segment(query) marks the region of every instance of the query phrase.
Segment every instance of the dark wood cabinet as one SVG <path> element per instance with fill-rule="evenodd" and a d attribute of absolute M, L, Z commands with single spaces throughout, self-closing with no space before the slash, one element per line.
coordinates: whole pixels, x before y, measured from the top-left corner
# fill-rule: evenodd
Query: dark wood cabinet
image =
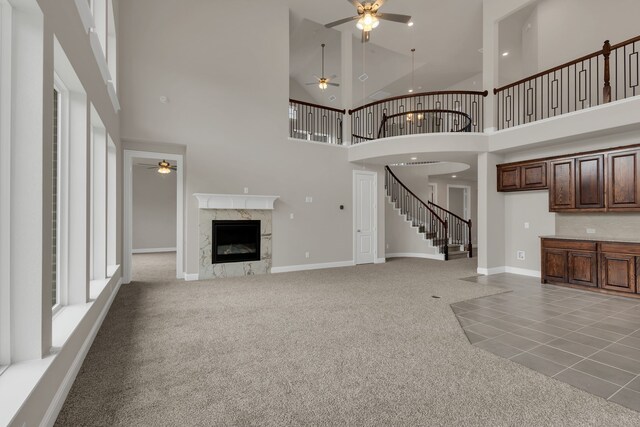
<path fill-rule="evenodd" d="M 575 209 L 576 205 L 575 202 L 576 198 L 575 185 L 575 176 L 574 169 L 575 161 L 572 157 L 571 159 L 563 159 L 550 162 L 550 175 L 549 198 L 549 210 L 553 212 L 558 211 Z"/>
<path fill-rule="evenodd" d="M 604 184 L 604 154 L 581 157 L 575 158 L 575 209 L 602 209 L 605 207 Z"/>
<path fill-rule="evenodd" d="M 640 144 L 630 146 L 579 153 L 567 156 L 551 157 L 498 165 L 498 191 L 508 192 L 549 189 L 549 212 L 603 212 L 640 211 Z"/>
<path fill-rule="evenodd" d="M 640 297 L 640 243 L 628 243 L 597 241 L 577 240 L 562 238 L 541 238 L 542 264 L 542 282 L 593 290 L 608 293 L 618 293 Z"/>
<path fill-rule="evenodd" d="M 536 163 L 526 164 L 520 167 L 521 183 L 520 188 L 524 190 L 544 189 L 547 188 L 547 162 L 538 162 Z"/>
<path fill-rule="evenodd" d="M 520 167 L 516 166 L 512 167 L 499 168 L 498 172 L 498 191 L 511 191 L 520 189 L 521 182 L 520 181 Z"/>
<path fill-rule="evenodd" d="M 601 253 L 600 256 L 600 288 L 605 289 L 628 293 L 636 293 L 636 256 L 625 254 Z"/>
<path fill-rule="evenodd" d="M 611 210 L 623 210 L 636 209 L 640 208 L 640 186 L 638 173 L 640 150 L 633 150 L 631 151 L 621 152 L 609 154 L 607 170 L 608 178 L 608 208 Z"/>
<path fill-rule="evenodd" d="M 568 283 L 592 287 L 598 287 L 598 262 L 597 253 L 593 252 L 580 252 L 570 251 L 568 254 Z"/>
<path fill-rule="evenodd" d="M 543 260 L 544 272 L 543 277 L 546 281 L 553 282 L 567 282 L 568 276 L 568 260 L 567 256 L 568 254 L 566 250 L 556 249 L 543 249 Z"/>

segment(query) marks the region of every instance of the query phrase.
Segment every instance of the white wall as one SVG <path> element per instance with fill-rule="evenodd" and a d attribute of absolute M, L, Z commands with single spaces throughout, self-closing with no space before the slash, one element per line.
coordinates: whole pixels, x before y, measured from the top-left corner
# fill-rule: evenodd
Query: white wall
<path fill-rule="evenodd" d="M 176 173 L 166 174 L 159 174 L 156 169 L 150 169 L 146 166 L 133 166 L 133 250 L 164 249 L 176 248 L 176 202 L 177 184 Z M 154 163 L 149 161 L 140 160 L 141 163 Z"/>
<path fill-rule="evenodd" d="M 122 124 L 122 135 L 131 140 L 168 141 L 186 145 L 186 270 L 192 274 L 198 273 L 198 208 L 193 193 L 242 193 L 246 186 L 251 194 L 278 195 L 274 210 L 273 243 L 273 267 L 352 260 L 352 171 L 355 166 L 348 163 L 346 148 L 288 140 L 289 50 L 289 12 L 283 1 L 270 2 L 269 8 L 255 9 L 255 3 L 249 0 L 208 2 L 139 0 L 121 3 L 119 36 L 127 42 L 120 45 Z M 249 28 L 260 28 L 260 37 L 230 37 L 225 35 L 236 34 L 239 21 Z M 380 226 L 378 258 L 384 255 L 384 236 Z M 384 211 L 380 198 L 378 218 L 384 223 Z M 167 96 L 170 101 L 167 105 L 159 102 L 159 96 Z M 379 192 L 385 177 L 379 168 Z M 305 203 L 305 196 L 313 197 L 313 203 Z"/>

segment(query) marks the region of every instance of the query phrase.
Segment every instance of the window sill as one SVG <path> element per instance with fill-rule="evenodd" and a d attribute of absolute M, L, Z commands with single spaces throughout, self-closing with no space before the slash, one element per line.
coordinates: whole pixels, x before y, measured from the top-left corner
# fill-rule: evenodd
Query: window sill
<path fill-rule="evenodd" d="M 0 410 L 0 425 L 10 425 L 12 421 L 32 394 L 73 334 L 99 298 L 114 298 L 117 285 L 115 278 L 90 282 L 90 302 L 83 304 L 63 306 L 59 309 L 52 321 L 52 347 L 50 353 L 42 358 L 23 362 L 15 363 L 5 367 L 0 378 L 0 400 L 3 404 Z M 72 364 L 68 369 L 67 377 L 72 374 L 71 381 L 75 376 L 74 368 L 79 369 L 80 365 L 76 366 Z M 90 334 L 81 338 L 83 342 L 91 341 L 94 337 Z M 111 303 L 105 302 L 101 312 L 108 308 Z M 102 318 L 98 313 L 98 321 L 94 327 L 100 324 Z M 88 348 L 81 347 L 77 352 L 88 351 Z M 62 389 L 65 385 L 66 378 L 64 382 L 58 386 Z M 85 357 L 79 358 L 80 364 Z M 119 270 L 117 265 L 114 274 Z M 73 358 L 78 362 L 78 357 Z"/>

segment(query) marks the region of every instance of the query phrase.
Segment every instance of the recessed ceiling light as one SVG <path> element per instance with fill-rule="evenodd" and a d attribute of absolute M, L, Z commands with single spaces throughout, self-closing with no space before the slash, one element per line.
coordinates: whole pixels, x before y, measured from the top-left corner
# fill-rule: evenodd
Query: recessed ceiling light
<path fill-rule="evenodd" d="M 410 27 L 412 27 L 414 25 L 413 21 L 409 21 L 407 25 Z"/>
<path fill-rule="evenodd" d="M 502 53 L 502 56 L 505 57 L 509 55 L 509 53 L 510 52 L 506 51 Z"/>
<path fill-rule="evenodd" d="M 408 92 L 409 93 L 413 93 L 413 89 L 409 89 Z"/>
<path fill-rule="evenodd" d="M 411 160 L 415 161 L 416 159 L 417 161 L 417 157 L 411 157 Z"/>
<path fill-rule="evenodd" d="M 457 175 L 452 175 L 452 178 L 457 178 Z"/>

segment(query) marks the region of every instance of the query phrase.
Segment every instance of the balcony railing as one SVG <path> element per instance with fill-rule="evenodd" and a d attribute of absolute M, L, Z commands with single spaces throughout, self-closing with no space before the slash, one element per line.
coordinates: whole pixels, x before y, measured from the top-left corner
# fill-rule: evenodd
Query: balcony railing
<path fill-rule="evenodd" d="M 291 99 L 289 101 L 289 119 L 290 137 L 303 140 L 333 144 L 342 145 L 343 141 L 343 120 L 345 112 L 347 111 Z"/>
<path fill-rule="evenodd" d="M 442 91 L 416 94 L 391 98 L 371 103 L 350 111 L 352 126 L 352 144 L 356 144 L 385 137 L 440 132 L 483 132 L 484 98 L 489 93 L 470 91 Z"/>
<path fill-rule="evenodd" d="M 640 36 L 612 46 L 607 40 L 601 50 L 494 90 L 496 96 L 497 112 L 496 120 L 498 129 L 505 129 L 580 110 L 633 96 L 638 95 L 639 66 L 638 51 L 640 47 Z"/>

